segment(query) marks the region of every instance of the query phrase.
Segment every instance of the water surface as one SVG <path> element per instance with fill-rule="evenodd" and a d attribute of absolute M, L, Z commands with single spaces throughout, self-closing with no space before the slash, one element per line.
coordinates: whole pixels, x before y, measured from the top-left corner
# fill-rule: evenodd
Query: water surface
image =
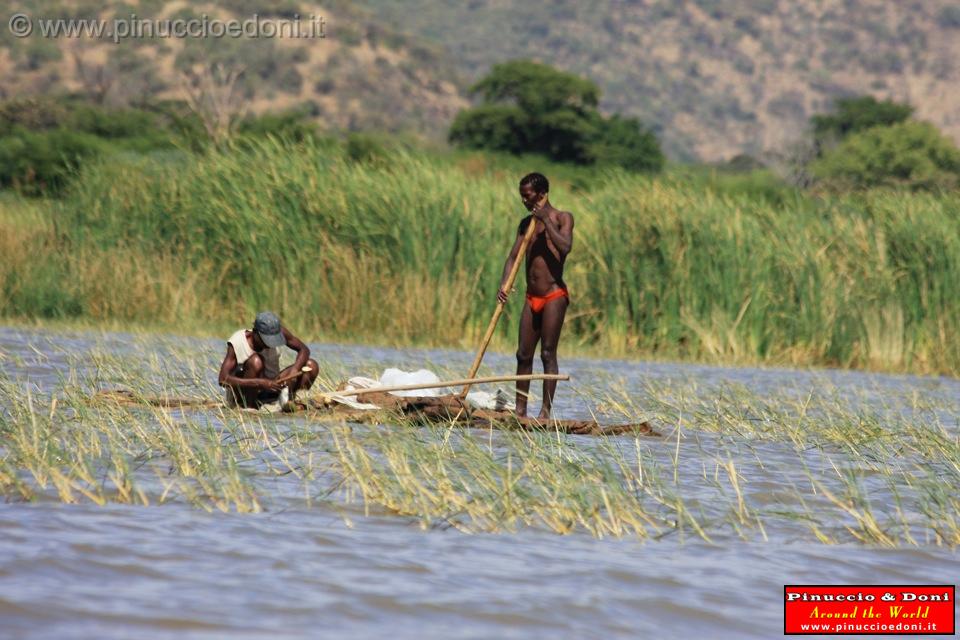
<path fill-rule="evenodd" d="M 303 504 L 300 490 L 280 478 L 260 514 L 209 513 L 182 503 L 153 506 L 62 504 L 54 498 L 0 506 L 0 636 L 30 638 L 372 637 L 531 638 L 554 634 L 560 637 L 692 637 L 770 638 L 783 634 L 783 584 L 849 584 L 956 583 L 960 568 L 956 551 L 927 544 L 887 550 L 850 541 L 839 545 L 819 544 L 802 524 L 776 522 L 761 536 L 717 532 L 710 544 L 694 536 L 670 535 L 658 540 L 594 538 L 583 531 L 561 536 L 528 527 L 511 533 L 469 535 L 442 526 L 424 530 L 412 519 L 375 512 L 366 516 L 361 505 Z M 589 392 L 606 387 L 639 392 L 646 379 L 692 382 L 707 393 L 719 385 L 739 383 L 761 396 L 802 395 L 819 386 L 832 384 L 850 405 L 903 413 L 917 410 L 909 399 L 919 393 L 935 406 L 929 414 L 955 426 L 960 400 L 958 380 L 826 371 L 814 372 L 580 359 L 561 361 L 574 380 L 558 397 L 557 414 L 567 418 L 590 418 Z M 691 430 L 675 441 L 676 425 L 658 425 L 668 437 L 644 440 L 643 446 L 680 458 L 678 470 L 693 500 L 711 501 L 715 494 L 697 489 L 705 460 L 720 447 L 743 455 L 738 459 L 748 502 L 758 505 L 785 490 L 785 479 L 802 476 L 790 448 L 777 442 L 743 440 Z M 125 334 L 92 334 L 0 328 L 1 373 L 39 395 L 55 393 L 70 365 L 96 350 L 136 359 L 149 355 L 151 342 Z M 442 350 L 405 350 L 311 344 L 315 357 L 335 372 L 371 374 L 389 365 L 412 369 L 432 363 L 449 371 L 467 370 L 472 354 Z M 212 382 L 223 345 L 218 341 L 168 337 L 165 341 L 189 345 L 203 363 L 200 374 Z M 485 363 L 491 371 L 510 371 L 511 358 L 491 353 Z M 595 438 L 574 438 L 586 450 L 598 446 Z M 827 464 L 818 451 L 809 453 L 810 466 Z M 623 437 L 624 450 L 633 446 L 633 436 Z"/>

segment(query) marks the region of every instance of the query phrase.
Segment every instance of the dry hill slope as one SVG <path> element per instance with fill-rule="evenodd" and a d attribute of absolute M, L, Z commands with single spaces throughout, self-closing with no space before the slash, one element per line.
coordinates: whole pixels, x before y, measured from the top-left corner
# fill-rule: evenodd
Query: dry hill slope
<path fill-rule="evenodd" d="M 289 0 L 269 3 L 245 0 L 222 0 L 216 3 L 153 0 L 92 2 L 87 0 L 50 0 L 31 2 L 16 0 L 8 5 L 0 26 L 0 98 L 79 91 L 108 103 L 129 103 L 151 98 L 183 98 L 189 70 L 220 62 L 228 70 L 243 71 L 235 87 L 239 103 L 254 113 L 307 105 L 319 123 L 332 129 L 373 129 L 417 132 L 441 137 L 445 130 L 436 123 L 448 123 L 459 108 L 467 104 L 457 72 L 445 59 L 442 51 L 372 22 L 368 14 L 342 2 L 321 5 Z M 9 16 L 19 11 L 36 18 L 100 18 L 112 23 L 113 18 L 194 19 L 248 19 L 255 13 L 274 19 L 314 15 L 324 17 L 323 38 L 234 38 L 204 39 L 150 38 L 113 40 L 87 37 L 43 38 L 36 27 L 30 37 L 14 38 L 7 27 Z"/>
<path fill-rule="evenodd" d="M 955 0 L 606 0 L 590 3 L 562 0 L 545 3 L 525 3 L 514 0 L 470 0 L 466 2 L 426 0 L 362 0 L 379 19 L 401 29 L 442 43 L 473 78 L 485 72 L 492 63 L 518 57 L 535 58 L 587 76 L 601 84 L 604 109 L 637 115 L 654 125 L 672 156 L 719 161 L 740 152 L 755 153 L 779 149 L 799 135 L 810 115 L 828 107 L 836 96 L 863 93 L 909 101 L 916 106 L 919 117 L 930 120 L 960 141 L 960 4 Z"/>

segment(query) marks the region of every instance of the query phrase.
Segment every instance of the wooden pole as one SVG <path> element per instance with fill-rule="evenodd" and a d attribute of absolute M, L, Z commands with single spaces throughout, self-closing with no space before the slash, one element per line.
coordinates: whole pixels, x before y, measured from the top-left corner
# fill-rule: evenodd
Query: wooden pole
<path fill-rule="evenodd" d="M 337 396 L 351 397 L 369 393 L 375 393 L 424 389 L 430 389 L 463 385 L 468 383 L 471 385 L 498 382 L 512 382 L 526 380 L 569 380 L 569 374 L 529 374 L 527 375 L 505 375 L 453 380 L 444 382 L 411 384 L 375 387 L 364 389 L 325 392 L 311 396 L 317 399 L 331 398 Z"/>
<path fill-rule="evenodd" d="M 460 399 L 465 398 L 472 384 L 469 380 L 475 377 L 492 337 L 499 319 L 506 304 L 499 300 L 487 328 L 467 377 L 467 382 L 459 395 Z M 537 219 L 531 216 L 529 225 L 521 244 L 516 258 L 509 273 L 503 289 L 509 293 L 512 288 L 527 249 L 535 233 Z M 546 195 L 539 201 L 538 206 L 542 206 L 546 199 Z"/>

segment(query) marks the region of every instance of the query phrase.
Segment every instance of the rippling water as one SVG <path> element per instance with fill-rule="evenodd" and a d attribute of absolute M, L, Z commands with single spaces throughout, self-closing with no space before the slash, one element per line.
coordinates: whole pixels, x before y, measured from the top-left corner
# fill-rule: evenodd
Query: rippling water
<path fill-rule="evenodd" d="M 375 637 L 597 637 L 772 637 L 782 635 L 784 583 L 955 583 L 960 572 L 957 551 L 930 546 L 883 550 L 858 544 L 824 545 L 786 526 L 769 532 L 768 540 L 717 536 L 713 545 L 696 538 L 671 536 L 657 541 L 594 538 L 582 532 L 561 536 L 527 528 L 511 534 L 465 534 L 452 530 L 422 529 L 403 517 L 366 515 L 356 506 L 304 505 L 279 499 L 264 513 L 249 515 L 210 513 L 177 503 L 154 507 L 65 505 L 52 499 L 0 506 L 0 636 L 55 638 Z M 850 393 L 850 403 L 869 403 L 919 392 L 945 405 L 944 416 L 956 415 L 960 386 L 956 380 L 837 372 L 743 369 L 583 359 L 560 363 L 578 381 L 621 382 L 629 389 L 646 378 L 693 380 L 705 387 L 735 380 L 762 394 L 802 393 L 825 380 Z M 5 376 L 48 390 L 54 387 L 69 357 L 95 348 L 135 356 L 143 343 L 123 334 L 49 333 L 0 328 L 0 365 Z M 374 349 L 354 346 L 314 345 L 315 356 L 345 371 L 372 372 L 386 365 L 415 368 L 434 361 L 452 370 L 467 369 L 471 354 L 448 351 Z M 773 442 L 758 445 L 763 464 L 742 460 L 750 502 L 762 504 L 766 495 L 777 492 L 784 465 L 796 464 Z M 697 452 L 710 448 L 712 435 L 703 433 L 695 448 L 684 441 L 685 473 L 695 482 L 701 467 Z M 583 399 L 569 392 L 558 397 L 557 411 L 563 418 L 589 417 Z M 219 341 L 185 340 L 215 360 L 223 346 Z M 510 358 L 493 355 L 487 361 L 493 371 L 510 371 Z M 596 446 L 594 439 L 582 438 L 582 447 Z M 650 444 L 670 449 L 673 441 Z"/>

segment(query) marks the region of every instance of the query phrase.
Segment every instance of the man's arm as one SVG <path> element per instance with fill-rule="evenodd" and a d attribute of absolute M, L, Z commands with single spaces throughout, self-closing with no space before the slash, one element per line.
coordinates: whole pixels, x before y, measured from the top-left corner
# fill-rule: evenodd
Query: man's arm
<path fill-rule="evenodd" d="M 500 284 L 497 295 L 498 301 L 502 303 L 506 303 L 509 292 L 505 292 L 503 288 L 514 263 L 518 256 L 523 240 L 526 229 L 525 222 L 529 225 L 533 223 L 532 217 L 527 217 L 519 224 L 516 237 L 515 242 L 505 262 Z"/>
<path fill-rule="evenodd" d="M 233 375 L 233 371 L 237 368 L 238 364 L 233 346 L 228 343 L 227 352 L 222 363 L 218 377 L 218 382 L 221 387 L 230 386 L 246 388 L 258 388 L 262 390 L 275 391 L 280 389 L 282 385 L 277 385 L 274 381 L 264 378 L 242 378 Z"/>
<path fill-rule="evenodd" d="M 535 215 L 544 223 L 547 236 L 551 242 L 557 249 L 562 257 L 566 256 L 572 248 L 572 238 L 574 223 L 572 214 L 565 212 L 559 212 L 559 222 L 556 224 L 546 212 L 537 211 Z"/>
<path fill-rule="evenodd" d="M 281 331 L 286 341 L 286 345 L 289 349 L 298 352 L 294 363 L 295 370 L 299 371 L 306 365 L 310 355 L 310 348 L 285 327 L 281 326 Z"/>

